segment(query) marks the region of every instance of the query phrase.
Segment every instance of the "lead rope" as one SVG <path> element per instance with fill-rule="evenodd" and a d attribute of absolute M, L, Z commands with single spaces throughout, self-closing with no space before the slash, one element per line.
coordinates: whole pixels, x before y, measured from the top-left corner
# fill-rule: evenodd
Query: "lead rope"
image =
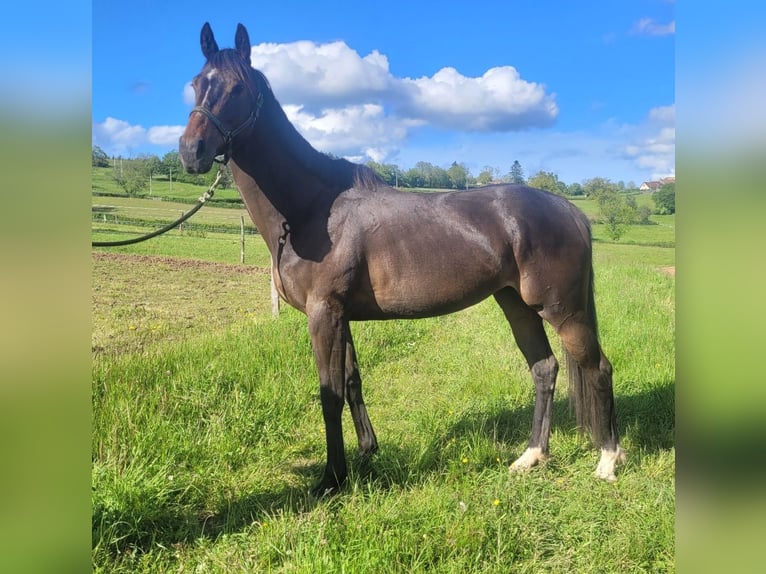
<path fill-rule="evenodd" d="M 222 177 L 224 164 L 219 169 L 215 179 L 206 192 L 199 197 L 195 206 L 175 221 L 163 227 L 148 234 L 134 238 L 124 240 L 112 241 L 92 241 L 92 247 L 109 247 L 130 245 L 144 241 L 162 234 L 176 227 L 188 219 L 204 206 L 207 201 L 213 197 L 214 192 Z"/>

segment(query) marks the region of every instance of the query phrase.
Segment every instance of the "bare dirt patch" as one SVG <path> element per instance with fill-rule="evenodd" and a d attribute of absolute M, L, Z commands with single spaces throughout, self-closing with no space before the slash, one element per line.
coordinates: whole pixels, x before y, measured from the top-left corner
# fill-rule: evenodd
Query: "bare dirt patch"
<path fill-rule="evenodd" d="M 255 273 L 264 273 L 268 274 L 270 270 L 267 268 L 249 265 L 239 265 L 180 258 L 165 256 L 112 253 L 105 252 L 92 252 L 93 261 L 113 261 L 124 262 L 127 264 L 138 264 L 161 265 L 171 268 L 186 269 L 190 268 L 208 270 L 214 270 L 229 273 L 242 273 L 246 274 Z"/>
<path fill-rule="evenodd" d="M 675 266 L 664 266 L 666 267 L 661 267 L 660 270 L 661 271 L 667 275 L 672 276 L 670 277 L 675 277 L 675 273 L 676 269 Z"/>
<path fill-rule="evenodd" d="M 239 321 L 247 321 L 266 316 L 270 307 L 269 269 L 246 265 L 236 265 L 170 257 L 93 252 L 92 285 L 92 349 L 94 353 L 113 353 L 140 352 L 153 345 L 181 340 L 227 327 Z"/>

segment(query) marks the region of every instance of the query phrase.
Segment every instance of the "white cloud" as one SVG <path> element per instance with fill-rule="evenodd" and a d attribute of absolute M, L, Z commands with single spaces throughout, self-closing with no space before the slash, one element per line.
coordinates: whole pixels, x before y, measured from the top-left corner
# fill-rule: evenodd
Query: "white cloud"
<path fill-rule="evenodd" d="M 251 47 L 251 61 L 253 66 L 265 74 L 282 104 L 300 104 L 308 108 L 327 106 L 340 106 L 378 101 L 387 95 L 396 81 L 390 73 L 387 58 L 375 50 L 363 58 L 342 41 L 320 44 L 308 41 L 301 41 L 285 44 L 264 43 Z"/>
<path fill-rule="evenodd" d="M 461 132 L 506 132 L 553 125 L 558 113 L 555 97 L 542 84 L 524 80 L 513 66 L 494 67 L 477 77 L 465 76 L 453 67 L 443 68 L 430 77 L 400 78 L 392 75 L 387 57 L 376 50 L 363 56 L 341 41 L 319 44 L 307 40 L 284 44 L 264 43 L 251 47 L 252 65 L 266 75 L 278 99 L 296 128 L 319 150 L 364 161 L 368 157 L 380 162 L 394 156 L 415 126 L 428 126 Z M 105 122 L 93 126 L 94 142 L 120 154 L 142 144 L 174 145 L 184 128 L 177 126 L 159 126 L 148 129 L 108 117 Z M 186 83 L 181 95 L 186 105 L 194 105 L 194 95 L 191 83 Z"/>
<path fill-rule="evenodd" d="M 328 109 L 316 114 L 301 106 L 285 105 L 284 108 L 288 118 L 302 134 L 317 148 L 323 151 L 363 161 L 367 157 L 376 161 L 380 161 L 396 152 L 402 141 L 406 138 L 409 129 L 418 123 L 385 115 L 383 106 L 376 104 L 359 104 L 342 108 Z"/>
<path fill-rule="evenodd" d="M 186 126 L 156 126 L 149 129 L 147 133 L 148 142 L 155 145 L 176 145 Z"/>
<path fill-rule="evenodd" d="M 425 125 L 461 131 L 507 131 L 552 125 L 558 113 L 554 95 L 547 94 L 543 85 L 523 80 L 516 69 L 510 66 L 492 68 L 479 77 L 465 77 L 452 67 L 443 68 L 431 77 L 397 78 L 391 74 L 387 57 L 375 50 L 364 57 L 341 41 L 323 44 L 302 41 L 284 44 L 263 43 L 250 48 L 252 65 L 264 73 L 297 129 L 319 150 L 359 158 L 367 157 L 381 161 L 396 151 L 413 127 Z"/>
<path fill-rule="evenodd" d="M 666 24 L 661 24 L 656 22 L 650 18 L 642 18 L 633 26 L 633 32 L 640 35 L 661 36 L 671 35 L 675 34 L 675 22 L 674 20 Z"/>
<path fill-rule="evenodd" d="M 630 143 L 623 148 L 627 157 L 633 160 L 638 167 L 645 170 L 651 170 L 651 178 L 656 179 L 675 174 L 675 104 L 653 108 L 649 111 L 646 124 L 632 128 L 636 132 Z"/>
<path fill-rule="evenodd" d="M 107 117 L 105 121 L 101 123 L 97 123 L 93 125 L 93 134 L 94 144 L 122 151 L 139 145 L 145 143 L 146 139 L 146 129 L 141 126 L 134 126 L 125 121 L 110 117 Z"/>
<path fill-rule="evenodd" d="M 403 80 L 407 97 L 403 109 L 408 115 L 426 120 L 435 126 L 468 131 L 507 131 L 532 127 L 544 127 L 552 124 L 558 114 L 558 109 L 553 95 L 548 95 L 542 85 L 523 80 L 516 69 L 510 66 L 490 68 L 480 77 L 465 77 L 452 67 L 440 69 L 434 76 Z"/>
<path fill-rule="evenodd" d="M 184 103 L 190 106 L 194 106 L 195 102 L 195 95 L 193 87 L 191 82 L 188 82 L 184 85 L 183 94 L 182 93 Z"/>
<path fill-rule="evenodd" d="M 128 153 L 145 145 L 170 146 L 176 145 L 180 136 L 186 126 L 155 126 L 147 129 L 139 125 L 133 125 L 123 120 L 107 117 L 104 122 L 92 124 L 92 136 L 94 145 L 98 145 L 111 153 Z"/>
<path fill-rule="evenodd" d="M 650 110 L 648 117 L 650 121 L 657 122 L 664 124 L 675 124 L 675 104 L 672 105 L 656 107 Z"/>

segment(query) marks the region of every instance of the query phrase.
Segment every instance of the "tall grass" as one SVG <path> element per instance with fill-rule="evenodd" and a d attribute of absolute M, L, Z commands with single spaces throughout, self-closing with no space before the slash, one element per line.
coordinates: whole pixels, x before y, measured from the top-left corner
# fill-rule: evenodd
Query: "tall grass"
<path fill-rule="evenodd" d="M 661 269 L 674 264 L 674 250 L 596 242 L 596 290 L 603 345 L 614 366 L 618 421 L 629 457 L 614 485 L 592 478 L 598 454 L 575 431 L 562 384 L 556 390 L 550 461 L 526 475 L 509 475 L 507 465 L 524 450 L 532 422 L 533 384 L 500 310 L 490 300 L 454 315 L 424 320 L 353 324 L 368 408 L 382 449 L 370 462 L 355 457 L 356 440 L 347 413 L 344 430 L 351 474 L 346 492 L 331 500 L 315 501 L 306 494 L 324 464 L 324 439 L 316 373 L 303 315 L 288 309 L 275 320 L 253 300 L 267 298 L 268 274 L 237 274 L 222 267 L 157 268 L 151 261 L 94 258 L 94 340 L 101 341 L 93 363 L 93 562 L 96 572 L 670 572 L 674 570 L 674 279 Z M 172 248 L 185 255 L 209 253 L 200 237 L 198 248 Z M 188 310 L 191 328 L 175 319 Z M 178 292 L 183 300 L 151 294 Z M 168 244 L 191 242 L 191 238 L 169 238 Z M 132 330 L 137 314 L 148 319 Z"/>

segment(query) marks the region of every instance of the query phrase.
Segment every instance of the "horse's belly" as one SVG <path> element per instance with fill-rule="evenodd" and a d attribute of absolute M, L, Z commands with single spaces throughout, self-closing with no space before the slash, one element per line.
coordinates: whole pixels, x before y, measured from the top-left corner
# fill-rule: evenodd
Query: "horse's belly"
<path fill-rule="evenodd" d="M 438 265 L 438 257 L 420 265 L 393 265 L 385 271 L 371 272 L 369 283 L 359 290 L 351 306 L 354 319 L 400 318 L 417 318 L 446 314 L 466 308 L 486 298 L 507 284 L 507 279 L 503 278 L 498 265 L 479 264 L 475 259 L 471 264 Z"/>

